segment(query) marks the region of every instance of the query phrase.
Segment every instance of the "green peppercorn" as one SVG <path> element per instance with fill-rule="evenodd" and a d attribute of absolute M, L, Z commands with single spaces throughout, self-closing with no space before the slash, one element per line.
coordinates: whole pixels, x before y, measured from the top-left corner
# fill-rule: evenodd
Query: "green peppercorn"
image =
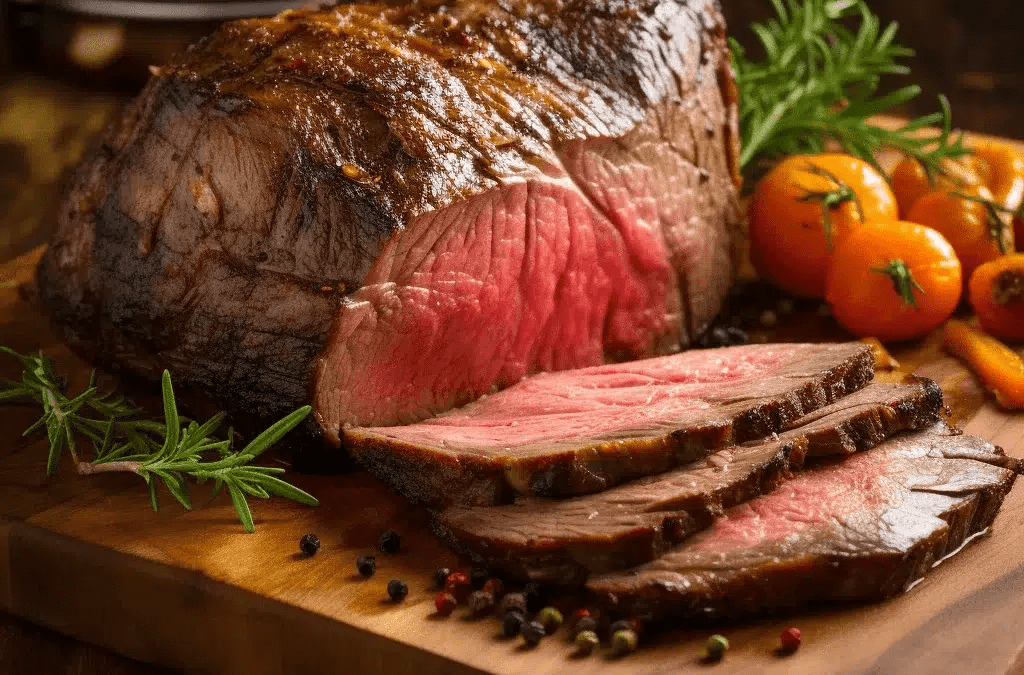
<path fill-rule="evenodd" d="M 579 654 L 585 656 L 590 655 L 599 645 L 599 639 L 596 633 L 590 630 L 585 630 L 579 632 L 576 636 L 575 641 L 575 645 Z"/>
<path fill-rule="evenodd" d="M 573 632 L 577 635 L 583 632 L 592 632 L 596 633 L 598 628 L 598 623 L 596 619 L 591 616 L 586 616 L 579 619 L 573 627 Z"/>
<path fill-rule="evenodd" d="M 505 614 L 503 619 L 502 628 L 504 636 L 510 638 L 514 637 L 520 634 L 526 622 L 524 613 L 512 610 Z"/>
<path fill-rule="evenodd" d="M 408 594 L 408 588 L 407 583 L 399 579 L 393 579 L 388 583 L 387 590 L 390 599 L 395 602 L 400 602 L 406 598 Z"/>
<path fill-rule="evenodd" d="M 709 637 L 706 643 L 708 658 L 712 660 L 719 660 L 723 658 L 726 652 L 730 648 L 729 641 L 724 636 L 716 634 Z"/>
<path fill-rule="evenodd" d="M 522 628 L 522 636 L 527 646 L 534 647 L 541 641 L 545 634 L 545 630 L 543 625 L 536 621 L 531 621 L 524 624 Z"/>
<path fill-rule="evenodd" d="M 317 535 L 310 533 L 300 538 L 300 549 L 306 556 L 311 556 L 317 553 L 321 547 L 321 543 Z"/>
<path fill-rule="evenodd" d="M 536 620 L 544 626 L 546 635 L 550 635 L 557 631 L 563 622 L 563 617 L 560 611 L 553 607 L 548 606 L 542 609 L 538 614 Z"/>
<path fill-rule="evenodd" d="M 636 650 L 638 640 L 636 632 L 630 629 L 623 629 L 615 632 L 612 637 L 612 652 L 618 656 L 623 656 Z"/>

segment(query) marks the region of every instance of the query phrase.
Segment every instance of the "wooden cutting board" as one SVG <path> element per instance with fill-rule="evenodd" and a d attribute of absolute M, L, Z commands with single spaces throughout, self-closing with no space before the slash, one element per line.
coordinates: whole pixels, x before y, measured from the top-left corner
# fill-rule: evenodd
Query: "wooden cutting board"
<path fill-rule="evenodd" d="M 701 661 L 708 632 L 679 630 L 653 637 L 635 655 L 617 660 L 601 654 L 577 661 L 565 640 L 549 637 L 534 651 L 498 637 L 497 619 L 432 618 L 431 571 L 459 563 L 430 534 L 424 517 L 363 472 L 331 477 L 291 477 L 322 501 L 315 509 L 278 500 L 253 504 L 257 533 L 245 535 L 226 496 L 204 504 L 201 487 L 192 491 L 196 511 L 185 512 L 163 493 L 161 511 L 153 514 L 141 479 L 125 475 L 77 476 L 66 460 L 56 478 L 45 478 L 46 440 L 19 435 L 33 421 L 33 409 L 0 407 L 0 608 L 65 634 L 106 647 L 139 660 L 200 673 L 340 673 L 427 675 L 431 673 L 703 673 L 711 666 Z M 722 628 L 733 647 L 714 673 L 962 673 L 998 675 L 1024 671 L 1024 488 L 1019 485 L 1009 496 L 992 529 L 906 594 L 882 603 Z M 941 352 L 934 338 L 895 353 L 903 367 L 889 378 L 914 370 L 939 380 L 964 430 L 1003 446 L 1009 454 L 1024 458 L 1024 415 L 997 411 L 969 373 Z M 88 367 L 57 342 L 33 307 L 18 296 L 17 283 L 30 278 L 39 250 L 0 268 L 0 342 L 23 352 L 39 349 L 54 356 L 77 392 L 88 378 Z M 391 527 L 403 534 L 404 552 L 378 556 L 378 575 L 366 581 L 355 574 L 355 557 L 372 552 L 379 533 Z M 774 652 L 780 631 L 790 623 L 802 629 L 806 642 L 798 653 L 783 658 Z M 409 582 L 410 596 L 399 606 L 386 601 L 386 583 L 394 577 Z M 807 317 L 787 323 L 791 332 L 820 335 L 828 319 Z M 298 554 L 298 539 L 306 532 L 317 532 L 324 546 L 312 559 Z M 0 375 L 16 376 L 13 361 L 1 360 Z"/>

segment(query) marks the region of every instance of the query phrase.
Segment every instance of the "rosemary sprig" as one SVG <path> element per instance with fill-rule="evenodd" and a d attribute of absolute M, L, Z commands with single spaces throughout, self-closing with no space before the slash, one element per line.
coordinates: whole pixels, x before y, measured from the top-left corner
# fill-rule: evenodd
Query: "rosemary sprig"
<path fill-rule="evenodd" d="M 880 21 L 862 0 L 771 0 L 778 18 L 751 27 L 765 51 L 765 61 L 750 61 L 740 44 L 731 39 L 733 62 L 740 98 L 741 165 L 748 176 L 756 175 L 780 155 L 823 152 L 828 141 L 838 142 L 845 150 L 877 166 L 876 151 L 892 147 L 920 161 L 931 176 L 942 172 L 942 160 L 970 153 L 961 136 L 952 139 L 949 102 L 940 96 L 941 111 L 917 118 L 896 129 L 886 129 L 867 122 L 867 118 L 907 103 L 920 94 L 920 88 L 912 85 L 884 95 L 878 94 L 883 75 L 906 74 L 909 70 L 897 60 L 912 55 L 912 50 L 893 43 L 897 26 L 894 22 L 883 30 Z M 923 136 L 913 133 L 933 125 L 941 125 L 939 133 Z M 846 27 L 849 22 L 857 23 L 856 31 Z"/>
<path fill-rule="evenodd" d="M 246 496 L 265 498 L 275 495 L 309 505 L 317 505 L 317 499 L 279 478 L 284 468 L 250 465 L 254 460 L 306 417 L 311 409 L 309 405 L 298 409 L 272 425 L 238 452 L 232 451 L 233 435 L 230 429 L 226 439 L 218 440 L 212 437 L 223 421 L 224 414 L 220 413 L 201 425 L 179 416 L 169 372 L 164 371 L 162 379 L 163 422 L 144 419 L 144 412 L 123 398 L 99 394 L 93 374 L 86 389 L 72 398 L 66 396 L 64 382 L 54 373 L 52 360 L 42 354 L 25 356 L 1 345 L 0 350 L 21 361 L 23 373 L 21 383 L 0 377 L 0 402 L 32 401 L 43 407 L 42 417 L 25 431 L 25 436 L 44 427 L 49 441 L 47 474 L 54 475 L 66 446 L 78 472 L 83 475 L 113 472 L 129 472 L 141 476 L 148 486 L 153 509 L 158 510 L 157 485 L 161 482 L 185 509 L 192 509 L 186 478 L 190 478 L 199 483 L 214 480 L 214 496 L 223 488 L 227 488 L 245 531 L 255 531 Z M 74 441 L 82 435 L 91 441 L 94 453 L 93 461 L 82 461 Z M 218 459 L 206 459 L 215 454 Z"/>

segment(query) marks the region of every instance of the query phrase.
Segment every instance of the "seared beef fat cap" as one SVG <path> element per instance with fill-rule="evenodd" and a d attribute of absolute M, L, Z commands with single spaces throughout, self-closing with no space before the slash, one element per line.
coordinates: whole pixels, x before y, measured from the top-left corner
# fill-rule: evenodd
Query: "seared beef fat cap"
<path fill-rule="evenodd" d="M 737 162 L 736 106 L 721 16 L 715 4 L 688 0 L 506 0 L 348 5 L 231 22 L 156 73 L 147 86 L 76 170 L 59 215 L 58 232 L 38 271 L 44 306 L 71 345 L 90 359 L 152 379 L 169 367 L 179 384 L 189 384 L 232 411 L 268 417 L 309 401 L 311 369 L 346 298 L 362 285 L 383 252 L 417 217 L 516 182 L 552 178 L 589 185 L 600 180 L 572 173 L 584 142 L 611 145 L 633 132 L 632 148 L 646 147 L 639 127 L 655 129 L 692 171 L 691 212 L 681 214 L 678 236 L 711 243 L 723 256 L 709 257 L 680 241 L 666 243 L 676 274 L 666 311 L 680 326 L 654 326 L 647 342 L 598 344 L 597 357 L 634 358 L 669 351 L 701 330 L 716 312 L 729 281 L 735 241 Z M 343 408 L 320 420 L 334 434 L 345 423 L 390 424 L 426 416 L 481 394 L 482 385 L 412 410 L 370 411 L 350 419 Z M 537 357 L 521 366 L 524 372 L 595 364 L 589 354 L 574 361 Z M 595 210 L 615 221 L 615 205 L 581 187 Z M 507 386 L 516 372 L 487 386 Z"/>

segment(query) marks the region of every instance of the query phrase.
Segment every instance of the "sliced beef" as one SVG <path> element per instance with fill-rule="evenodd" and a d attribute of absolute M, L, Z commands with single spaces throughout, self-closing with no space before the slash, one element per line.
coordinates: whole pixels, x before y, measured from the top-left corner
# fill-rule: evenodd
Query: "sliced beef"
<path fill-rule="evenodd" d="M 871 348 L 860 343 L 754 345 L 683 353 L 646 360 L 535 376 L 465 407 L 410 426 L 346 429 L 345 442 L 357 460 L 409 500 L 430 505 L 489 505 L 511 501 L 513 494 L 559 496 L 596 492 L 632 478 L 654 474 L 702 458 L 718 448 L 770 435 L 798 418 L 863 386 L 874 375 Z"/>
<path fill-rule="evenodd" d="M 801 473 L 772 492 L 726 511 L 712 526 L 659 558 L 631 570 L 592 577 L 586 586 L 601 600 L 627 616 L 645 616 L 655 621 L 672 617 L 698 621 L 791 612 L 818 603 L 872 601 L 898 593 L 923 576 L 938 561 L 957 550 L 968 538 L 990 526 L 1020 467 L 1018 461 L 1005 456 L 1000 449 L 980 439 L 951 433 L 941 423 L 927 430 L 896 436 L 873 449 Z"/>
<path fill-rule="evenodd" d="M 792 423 L 788 430 L 771 439 L 724 449 L 702 460 L 659 475 L 630 482 L 596 494 L 562 500 L 527 498 L 510 505 L 493 507 L 452 507 L 435 516 L 435 530 L 455 548 L 492 568 L 501 569 L 508 577 L 572 585 L 583 581 L 589 574 L 627 568 L 652 560 L 691 535 L 709 526 L 717 513 L 776 488 L 790 469 L 800 467 L 805 456 L 842 455 L 872 447 L 897 431 L 922 428 L 937 423 L 943 395 L 932 380 L 919 379 L 907 384 L 875 383 Z"/>
<path fill-rule="evenodd" d="M 352 3 L 229 23 L 160 70 L 76 170 L 60 210 L 57 231 L 37 275 L 44 306 L 68 342 L 87 358 L 149 378 L 170 367 L 176 378 L 236 413 L 266 417 L 314 400 L 316 419 L 335 441 L 344 424 L 387 425 L 420 420 L 537 373 L 671 353 L 697 335 L 715 314 L 731 280 L 739 237 L 737 111 L 723 21 L 716 3 L 692 0 L 419 0 L 412 2 Z"/>

